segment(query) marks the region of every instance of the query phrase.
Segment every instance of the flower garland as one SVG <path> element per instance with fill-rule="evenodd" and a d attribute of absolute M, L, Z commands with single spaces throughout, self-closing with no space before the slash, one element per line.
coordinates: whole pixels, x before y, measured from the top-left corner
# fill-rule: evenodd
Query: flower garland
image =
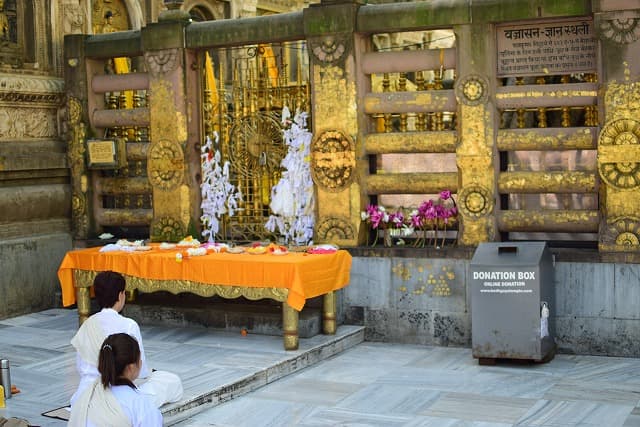
<path fill-rule="evenodd" d="M 282 113 L 282 123 L 285 127 L 284 140 L 288 148 L 287 154 L 281 162 L 281 166 L 284 170 L 278 183 L 272 188 L 270 208 L 272 213 L 264 227 L 271 232 L 279 231 L 283 236 L 286 243 L 292 243 L 298 245 L 304 245 L 312 243 L 315 222 L 314 209 L 315 204 L 314 189 L 310 166 L 310 147 L 313 134 L 307 130 L 307 121 L 308 113 L 297 111 L 292 122 L 289 109 L 284 107 Z"/>
<path fill-rule="evenodd" d="M 201 204 L 202 214 L 201 219 L 203 226 L 202 235 L 210 242 L 215 242 L 215 237 L 219 233 L 220 219 L 223 215 L 233 216 L 238 208 L 238 202 L 242 200 L 242 194 L 234 185 L 230 183 L 230 164 L 227 160 L 220 166 L 221 156 L 218 146 L 219 140 L 218 132 L 214 132 L 215 142 L 215 147 L 210 137 L 207 136 L 206 141 L 201 148 L 201 163 L 203 175 L 203 180 L 201 186 L 202 203 Z"/>

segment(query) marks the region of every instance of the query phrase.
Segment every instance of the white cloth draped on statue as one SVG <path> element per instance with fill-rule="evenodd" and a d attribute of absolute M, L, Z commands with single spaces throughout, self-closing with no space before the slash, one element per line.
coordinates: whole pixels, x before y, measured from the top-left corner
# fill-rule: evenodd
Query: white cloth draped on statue
<path fill-rule="evenodd" d="M 117 333 L 126 333 L 132 336 L 138 341 L 140 347 L 142 365 L 139 376 L 135 383 L 139 390 L 146 395 L 159 407 L 166 403 L 175 402 L 181 399 L 183 394 L 183 389 L 181 381 L 177 375 L 163 371 L 150 372 L 146 362 L 146 358 L 139 327 L 135 321 L 121 315 L 113 309 L 105 308 L 85 321 L 71 341 L 77 352 L 76 361 L 77 370 L 80 376 L 80 382 L 78 388 L 70 400 L 72 406 L 82 392 L 100 377 L 97 367 L 99 351 L 104 340 L 107 336 Z"/>

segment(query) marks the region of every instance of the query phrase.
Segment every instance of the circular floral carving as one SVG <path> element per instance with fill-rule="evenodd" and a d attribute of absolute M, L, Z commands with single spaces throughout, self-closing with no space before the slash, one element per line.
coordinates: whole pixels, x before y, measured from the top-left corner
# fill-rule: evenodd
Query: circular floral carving
<path fill-rule="evenodd" d="M 637 250 L 640 245 L 640 218 L 629 216 L 622 216 L 613 218 L 607 222 L 607 230 L 602 237 L 602 242 L 606 245 L 613 245 L 632 250 Z"/>
<path fill-rule="evenodd" d="M 154 187 L 158 187 L 165 190 L 173 189 L 181 183 L 184 175 L 184 155 L 180 145 L 167 141 L 160 141 L 152 144 L 149 150 L 147 167 L 149 180 Z"/>
<path fill-rule="evenodd" d="M 340 131 L 336 130 L 322 132 L 311 144 L 312 161 L 311 168 L 314 182 L 326 190 L 332 192 L 337 192 L 341 191 L 351 183 L 354 178 L 354 173 L 356 165 L 355 158 L 355 146 L 351 138 Z"/>
<path fill-rule="evenodd" d="M 459 102 L 465 105 L 477 105 L 486 103 L 488 99 L 488 82 L 485 77 L 478 75 L 468 75 L 458 81 L 455 90 L 456 97 Z"/>
<path fill-rule="evenodd" d="M 600 29 L 604 38 L 608 39 L 620 44 L 628 44 L 636 41 L 640 36 L 640 25 L 639 27 L 640 18 L 629 17 L 625 19 L 615 19 L 607 20 L 603 19 L 600 23 Z"/>
<path fill-rule="evenodd" d="M 331 34 L 309 41 L 310 49 L 316 59 L 323 63 L 333 63 L 337 62 L 343 58 L 347 49 L 347 41 L 346 37 L 337 35 L 331 35 Z"/>
<path fill-rule="evenodd" d="M 319 241 L 324 241 L 326 242 L 338 240 L 346 240 L 355 238 L 355 231 L 353 225 L 345 219 L 333 217 L 323 218 L 318 224 L 316 234 Z"/>
<path fill-rule="evenodd" d="M 185 231 L 181 222 L 171 217 L 163 217 L 153 223 L 151 227 L 151 232 L 152 240 L 157 241 L 176 242 L 181 240 L 185 235 Z"/>
<path fill-rule="evenodd" d="M 282 127 L 276 119 L 269 115 L 256 113 L 239 119 L 231 127 L 229 140 L 230 140 L 229 154 L 231 162 L 235 170 L 246 177 L 254 177 L 280 170 L 281 161 L 286 155 L 287 149 L 282 136 Z"/>
<path fill-rule="evenodd" d="M 458 204 L 463 215 L 477 218 L 489 214 L 493 209 L 494 204 L 490 194 L 489 190 L 482 186 L 478 185 L 471 185 L 462 189 L 458 195 Z"/>
<path fill-rule="evenodd" d="M 609 148 L 624 145 L 638 145 L 640 142 L 640 122 L 633 119 L 619 119 L 608 122 L 602 130 L 599 138 L 598 151 L 599 157 L 603 156 Z M 631 158 L 629 162 L 599 162 L 598 167 L 599 173 L 601 177 L 606 183 L 612 187 L 623 190 L 631 189 L 637 187 L 640 183 L 640 163 Z"/>

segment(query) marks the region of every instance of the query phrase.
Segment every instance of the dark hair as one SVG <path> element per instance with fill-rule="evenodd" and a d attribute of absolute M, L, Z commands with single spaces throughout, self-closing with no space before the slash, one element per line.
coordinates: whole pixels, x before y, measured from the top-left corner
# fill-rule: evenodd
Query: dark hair
<path fill-rule="evenodd" d="M 100 308 L 110 308 L 115 305 L 119 298 L 119 294 L 125 290 L 126 284 L 124 276 L 119 273 L 111 271 L 105 271 L 97 274 L 93 284 L 96 299 Z"/>
<path fill-rule="evenodd" d="M 125 333 L 117 333 L 109 336 L 104 340 L 99 354 L 98 369 L 101 375 L 101 381 L 104 387 L 116 385 L 127 385 L 135 389 L 135 385 L 128 379 L 123 377 L 124 370 L 130 363 L 139 363 L 141 354 L 139 344 L 135 338 Z"/>
<path fill-rule="evenodd" d="M 113 17 L 113 15 L 112 11 L 108 10 L 105 14 L 105 19 L 107 19 L 111 17 Z"/>

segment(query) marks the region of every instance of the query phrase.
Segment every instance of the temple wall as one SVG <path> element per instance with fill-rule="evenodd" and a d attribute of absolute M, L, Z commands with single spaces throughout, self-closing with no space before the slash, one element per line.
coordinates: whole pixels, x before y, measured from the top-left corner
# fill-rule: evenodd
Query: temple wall
<path fill-rule="evenodd" d="M 71 206 L 71 193 L 66 156 L 66 145 L 57 138 L 63 130 L 64 119 L 59 114 L 63 98 L 63 81 L 53 77 L 26 75 L 15 72 L 0 75 L 0 273 L 0 319 L 49 308 L 58 305 L 56 270 L 65 252 L 71 248 L 70 226 Z"/>
<path fill-rule="evenodd" d="M 354 256 L 351 285 L 343 290 L 339 301 L 344 323 L 366 325 L 365 339 L 371 341 L 393 342 L 411 344 L 471 347 L 471 301 L 467 275 L 472 254 L 468 253 L 461 258 L 418 258 L 399 256 Z M 551 307 L 551 321 L 555 323 L 558 352 L 567 353 L 631 357 L 640 357 L 640 331 L 637 327 L 640 311 L 637 302 L 640 291 L 637 287 L 640 265 L 602 262 L 582 262 L 560 254 L 555 259 L 568 259 L 556 262 L 554 283 L 556 307 Z M 435 277 L 436 283 L 428 283 L 430 274 Z M 441 297 L 438 292 L 448 293 L 447 288 L 451 295 Z M 438 280 L 440 276 L 444 276 L 444 282 Z"/>

